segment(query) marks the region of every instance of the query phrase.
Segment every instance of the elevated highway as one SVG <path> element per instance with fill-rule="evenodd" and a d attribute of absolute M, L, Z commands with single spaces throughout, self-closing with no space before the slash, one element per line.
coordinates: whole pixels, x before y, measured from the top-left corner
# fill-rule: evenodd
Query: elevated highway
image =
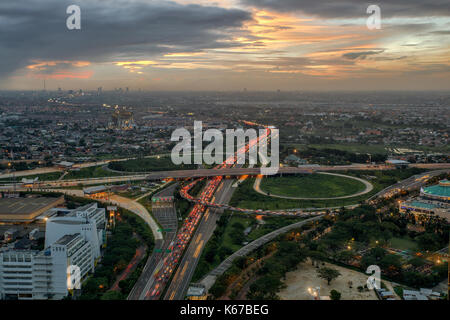
<path fill-rule="evenodd" d="M 219 170 L 215 169 L 204 169 L 188 170 L 166 171 L 156 172 L 150 173 L 145 177 L 149 180 L 158 180 L 170 178 L 176 179 L 193 178 L 204 178 L 220 176 L 235 176 L 250 175 L 255 176 L 261 174 L 261 168 L 224 168 Z M 279 174 L 309 174 L 321 171 L 343 171 L 341 172 L 357 170 L 363 171 L 370 170 L 393 170 L 397 168 L 385 165 L 359 164 L 351 164 L 353 165 L 331 166 L 320 166 L 316 165 L 296 167 L 280 167 L 278 173 Z M 450 163 L 442 163 L 440 164 L 411 164 L 410 167 L 429 169 L 441 169 L 450 168 Z"/>

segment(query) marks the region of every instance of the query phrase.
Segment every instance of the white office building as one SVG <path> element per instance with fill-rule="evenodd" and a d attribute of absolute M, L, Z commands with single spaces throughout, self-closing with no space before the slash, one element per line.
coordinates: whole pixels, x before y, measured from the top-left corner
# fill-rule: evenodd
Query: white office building
<path fill-rule="evenodd" d="M 75 234 L 79 234 L 87 241 L 91 243 L 92 247 L 92 254 L 95 260 L 101 257 L 100 248 L 100 242 L 98 238 L 98 234 L 95 222 L 89 219 L 78 217 L 53 217 L 48 220 L 46 225 L 45 248 L 49 247 L 60 239 L 66 235 Z"/>
<path fill-rule="evenodd" d="M 3 249 L 0 253 L 0 299 L 61 299 L 68 295 L 70 289 L 75 288 L 86 275 L 94 270 L 96 260 L 100 258 L 100 247 L 103 242 L 99 238 L 105 230 L 98 230 L 97 227 L 104 228 L 105 218 L 105 209 L 97 208 L 97 204 L 81 207 L 64 216 L 51 217 L 47 222 L 46 228 L 45 249 L 41 251 Z"/>

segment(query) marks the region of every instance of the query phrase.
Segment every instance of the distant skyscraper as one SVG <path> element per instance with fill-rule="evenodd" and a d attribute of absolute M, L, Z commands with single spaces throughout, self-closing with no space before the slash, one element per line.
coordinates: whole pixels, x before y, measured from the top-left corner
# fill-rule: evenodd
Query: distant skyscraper
<path fill-rule="evenodd" d="M 97 90 L 97 94 L 99 97 L 102 93 L 102 87 L 99 87 Z"/>

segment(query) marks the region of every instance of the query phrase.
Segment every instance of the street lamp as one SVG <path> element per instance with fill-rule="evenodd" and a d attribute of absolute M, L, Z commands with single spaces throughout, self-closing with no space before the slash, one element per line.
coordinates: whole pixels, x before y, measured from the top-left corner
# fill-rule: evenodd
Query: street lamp
<path fill-rule="evenodd" d="M 314 288 L 308 287 L 308 292 L 312 297 L 315 300 L 320 300 L 320 286 Z"/>

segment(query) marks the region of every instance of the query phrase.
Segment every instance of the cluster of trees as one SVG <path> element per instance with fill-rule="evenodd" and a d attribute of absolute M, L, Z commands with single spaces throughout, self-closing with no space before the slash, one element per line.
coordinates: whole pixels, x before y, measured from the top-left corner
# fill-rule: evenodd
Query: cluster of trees
<path fill-rule="evenodd" d="M 433 266 L 431 272 L 432 273 L 423 273 L 415 271 L 407 271 L 402 274 L 401 281 L 406 284 L 413 287 L 417 288 L 424 287 L 431 287 L 437 285 L 441 281 L 447 277 L 448 267 L 447 263 L 442 263 L 444 264 Z"/>
<path fill-rule="evenodd" d="M 277 249 L 273 256 L 265 260 L 261 269 L 258 270 L 257 275 L 260 277 L 254 282 L 250 286 L 247 298 L 257 300 L 271 300 L 278 299 L 277 293 L 284 285 L 281 279 L 284 279 L 287 272 L 295 270 L 298 264 L 306 259 L 306 252 L 302 249 L 300 247 L 298 243 L 286 241 L 282 241 L 277 244 Z"/>
<path fill-rule="evenodd" d="M 448 243 L 448 235 L 446 238 L 444 233 L 440 233 L 430 232 L 428 231 L 416 237 L 417 242 L 420 249 L 424 251 L 436 251 L 443 248 L 445 243 Z"/>
<path fill-rule="evenodd" d="M 181 187 L 182 186 L 178 185 L 174 193 L 175 207 L 179 216 L 183 218 L 187 217 L 188 214 L 190 209 L 191 209 L 192 205 L 189 201 L 185 199 L 180 195 L 180 191 Z"/>
<path fill-rule="evenodd" d="M 364 270 L 371 265 L 378 265 L 383 270 L 385 274 L 391 277 L 395 277 L 401 270 L 401 268 L 404 263 L 403 259 L 399 255 L 393 254 L 389 254 L 384 248 L 378 247 L 370 249 L 369 253 L 365 254 L 361 260 L 361 265 Z"/>
<path fill-rule="evenodd" d="M 92 166 L 94 167 L 89 167 L 83 168 L 77 171 L 69 171 L 69 173 L 63 178 L 66 179 L 74 179 L 91 178 L 100 177 L 117 176 L 117 173 L 105 170 L 102 166 Z"/>
<path fill-rule="evenodd" d="M 133 257 L 140 242 L 135 238 L 130 238 L 130 236 L 133 232 L 133 228 L 128 224 L 123 222 L 117 221 L 116 226 L 111 237 L 108 239 L 108 243 L 106 248 L 100 265 L 96 269 L 93 275 L 83 284 L 80 299 L 85 300 L 96 300 L 106 293 L 113 284 L 118 274 L 125 269 L 128 263 Z"/>
<path fill-rule="evenodd" d="M 242 223 L 238 222 L 236 222 L 231 225 L 231 230 L 230 237 L 233 243 L 233 244 L 240 245 L 245 241 L 246 237 L 244 233 L 245 227 Z"/>
<path fill-rule="evenodd" d="M 205 187 L 208 180 L 204 179 L 195 184 L 192 188 L 189 193 L 193 196 L 195 197 L 199 195 L 203 188 Z"/>
<path fill-rule="evenodd" d="M 231 214 L 225 212 L 217 222 L 217 226 L 211 238 L 208 242 L 201 257 L 193 277 L 193 281 L 197 281 L 199 279 L 216 266 L 235 251 L 229 247 L 229 244 L 224 242 L 224 238 L 227 226 L 230 222 Z M 291 218 L 273 217 L 264 217 L 265 224 L 259 226 L 258 233 L 259 236 L 293 223 L 296 221 Z M 251 241 L 248 236 L 246 237 L 244 233 L 245 227 L 241 222 L 234 222 L 229 227 L 229 232 L 227 232 L 232 244 L 240 246 L 245 241 Z M 253 227 L 258 223 L 254 220 L 252 220 L 249 225 Z M 312 226 L 303 226 L 306 228 L 310 228 Z M 300 233 L 303 229 L 302 230 L 298 230 Z"/>
<path fill-rule="evenodd" d="M 139 277 L 141 265 L 127 279 L 119 282 L 120 292 L 114 292 L 108 291 L 113 284 L 117 277 L 127 266 L 134 256 L 137 248 L 141 243 L 141 239 L 147 244 L 149 253 L 154 245 L 154 240 L 151 231 L 146 225 L 143 220 L 125 211 L 121 210 L 121 219 L 117 219 L 115 228 L 112 232 L 112 236 L 108 238 L 108 242 L 101 263 L 96 269 L 93 275 L 83 284 L 80 299 L 85 300 L 110 299 L 120 299 L 125 298 Z M 139 237 L 131 237 L 132 234 L 137 234 Z"/>
<path fill-rule="evenodd" d="M 325 235 L 322 239 L 315 243 L 311 242 L 308 246 L 310 256 L 314 256 L 318 259 L 330 259 L 344 263 L 347 263 L 355 257 L 353 250 L 357 244 L 363 247 L 377 245 L 364 254 L 360 261 L 363 272 L 370 265 L 379 265 L 385 275 L 392 279 L 414 287 L 423 286 L 432 286 L 436 284 L 446 276 L 446 263 L 433 267 L 431 273 L 426 274 L 415 271 L 403 271 L 402 266 L 409 263 L 417 267 L 424 263 L 419 259 L 414 259 L 407 261 L 398 255 L 388 253 L 382 246 L 389 245 L 389 240 L 393 237 L 408 237 L 417 243 L 420 249 L 432 251 L 440 249 L 446 246 L 449 240 L 449 227 L 441 221 L 427 221 L 424 225 L 426 232 L 421 234 L 407 230 L 407 223 L 415 223 L 414 217 L 397 214 L 392 215 L 388 213 L 376 213 L 376 208 L 369 206 L 362 206 L 353 210 L 343 210 L 339 216 L 331 232 Z M 347 250 L 350 245 L 352 250 Z"/>
<path fill-rule="evenodd" d="M 297 153 L 300 158 L 310 159 L 314 161 L 319 163 L 323 162 L 335 164 L 360 163 L 366 163 L 370 161 L 377 162 L 384 162 L 387 158 L 387 154 L 372 154 L 370 157 L 368 154 L 360 153 L 355 153 L 347 151 L 335 149 L 328 148 L 320 149 L 310 147 L 301 150 Z M 293 153 L 293 148 L 288 148 L 283 155 L 286 156 Z"/>
<path fill-rule="evenodd" d="M 198 265 L 196 269 L 193 277 L 193 281 L 195 281 L 205 274 L 211 270 L 222 261 L 227 257 L 233 253 L 233 250 L 225 245 L 224 246 L 223 239 L 230 214 L 223 213 L 217 223 L 216 228 L 212 236 L 208 242 L 201 257 Z"/>
<path fill-rule="evenodd" d="M 41 166 L 38 161 L 29 162 L 29 163 L 20 161 L 22 162 L 10 162 L 10 165 L 8 165 L 8 162 L 2 163 L 0 165 L 0 170 L 13 169 L 17 171 L 19 171 L 30 170 Z M 52 162 L 50 160 L 46 160 L 43 165 L 46 166 L 51 166 Z"/>
<path fill-rule="evenodd" d="M 170 157 L 162 157 L 160 158 L 143 158 L 135 159 L 119 162 L 110 162 L 108 166 L 110 169 L 119 171 L 132 172 L 160 171 L 166 171 L 184 169 L 195 169 L 196 165 L 193 164 L 189 165 L 182 164 L 180 165 L 176 165 L 171 161 Z"/>

